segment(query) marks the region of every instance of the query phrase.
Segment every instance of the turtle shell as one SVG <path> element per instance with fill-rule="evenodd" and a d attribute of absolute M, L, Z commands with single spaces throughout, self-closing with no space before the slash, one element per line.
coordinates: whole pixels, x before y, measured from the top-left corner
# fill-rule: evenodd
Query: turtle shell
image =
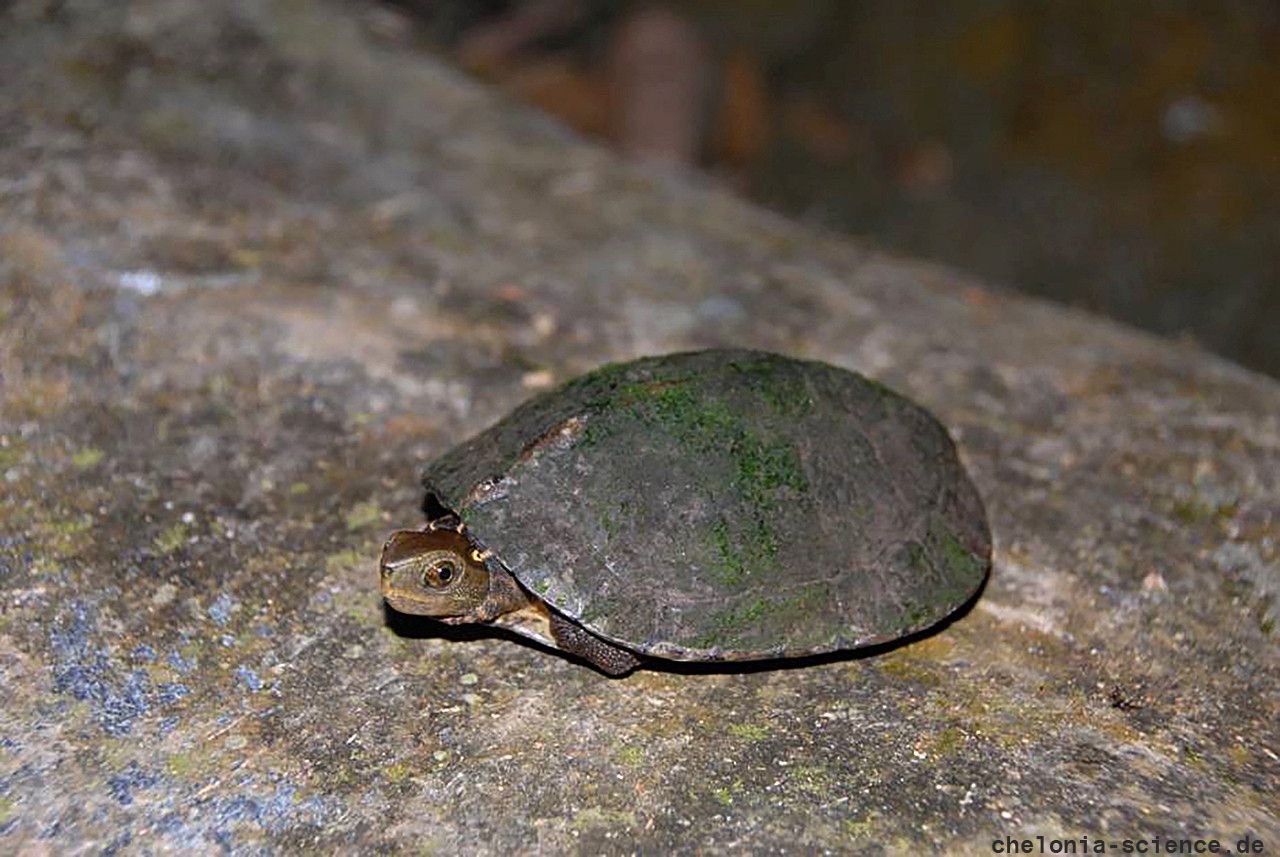
<path fill-rule="evenodd" d="M 640 653 L 686 660 L 750 659 L 815 654 L 887 641 L 933 625 L 967 601 L 980 588 L 990 565 L 990 535 L 979 495 L 964 471 L 946 430 L 927 411 L 875 381 L 831 365 L 754 351 L 708 350 L 607 365 L 523 404 L 502 421 L 438 458 L 423 475 L 429 502 L 460 514 L 470 533 L 528 589 L 593 633 Z"/>

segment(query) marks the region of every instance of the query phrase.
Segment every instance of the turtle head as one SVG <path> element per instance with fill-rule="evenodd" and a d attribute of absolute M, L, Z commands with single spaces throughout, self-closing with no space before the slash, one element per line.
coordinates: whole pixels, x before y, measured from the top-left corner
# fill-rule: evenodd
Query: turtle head
<path fill-rule="evenodd" d="M 483 563 L 484 555 L 460 532 L 449 529 L 420 531 L 405 530 L 394 532 L 383 547 L 380 562 L 381 591 L 386 602 L 395 610 L 404 613 L 465 621 L 486 618 L 479 615 L 489 595 L 490 576 Z"/>

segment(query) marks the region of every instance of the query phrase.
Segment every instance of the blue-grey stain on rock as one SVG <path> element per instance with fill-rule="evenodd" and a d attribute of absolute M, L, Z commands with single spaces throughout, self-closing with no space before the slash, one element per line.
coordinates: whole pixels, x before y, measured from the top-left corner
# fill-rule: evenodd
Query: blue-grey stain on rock
<path fill-rule="evenodd" d="M 689 661 L 743 661 L 821 654 L 891 641 L 937 624 L 976 594 L 990 567 L 991 539 L 982 504 L 944 427 L 925 410 L 879 383 L 827 364 L 744 350 L 706 350 L 605 366 L 521 405 L 505 419 L 439 457 L 425 472 L 427 527 L 394 533 L 385 546 L 380 564 L 383 594 L 394 609 L 459 622 L 492 622 L 582 657 L 609 674 L 625 674 L 644 656 Z"/>
<path fill-rule="evenodd" d="M 53 689 L 89 704 L 104 731 L 115 736 L 130 734 L 135 720 L 151 712 L 153 708 L 164 708 L 186 697 L 190 691 L 184 684 L 176 682 L 153 683 L 143 669 L 126 670 L 118 662 L 110 648 L 97 642 L 97 623 L 93 609 L 82 602 L 71 605 L 70 615 L 57 622 L 49 633 L 51 647 L 60 657 L 53 670 Z"/>

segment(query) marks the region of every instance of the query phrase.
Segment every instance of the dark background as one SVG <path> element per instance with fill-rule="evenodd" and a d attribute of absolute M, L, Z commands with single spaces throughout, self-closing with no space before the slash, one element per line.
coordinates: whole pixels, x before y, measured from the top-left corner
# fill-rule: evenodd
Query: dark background
<path fill-rule="evenodd" d="M 1280 7 L 1273 3 L 1073 2 L 850 3 L 821 0 L 714 0 L 664 5 L 590 0 L 529 0 L 481 3 L 456 0 L 405 0 L 387 7 L 387 31 L 444 53 L 471 72 L 634 155 L 705 168 L 768 206 L 875 241 L 897 251 L 952 264 L 1008 286 L 1103 313 L 1163 334 L 1187 337 L 1255 369 L 1280 375 L 1280 97 Z"/>

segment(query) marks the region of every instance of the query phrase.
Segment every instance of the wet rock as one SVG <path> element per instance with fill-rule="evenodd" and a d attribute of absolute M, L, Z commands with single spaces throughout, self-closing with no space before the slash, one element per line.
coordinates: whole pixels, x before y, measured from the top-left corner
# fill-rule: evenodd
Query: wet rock
<path fill-rule="evenodd" d="M 0 16 L 0 458 L 0 849 L 367 849 L 655 851 L 985 848 L 1007 834 L 1130 837 L 1198 835 L 1277 841 L 1277 541 L 1280 531 L 1280 387 L 1194 349 L 983 287 L 954 273 L 807 231 L 696 182 L 626 166 L 426 59 L 370 38 L 358 5 L 141 2 L 92 5 L 14 4 Z M 617 682 L 511 638 L 389 618 L 378 601 L 375 558 L 387 530 L 420 521 L 419 466 L 541 387 L 607 361 L 728 342 L 736 344 L 825 359 L 882 379 L 931 408 L 950 428 L 988 506 L 997 547 L 993 577 L 974 609 L 937 633 L 887 652 L 790 670 L 644 671 Z"/>

